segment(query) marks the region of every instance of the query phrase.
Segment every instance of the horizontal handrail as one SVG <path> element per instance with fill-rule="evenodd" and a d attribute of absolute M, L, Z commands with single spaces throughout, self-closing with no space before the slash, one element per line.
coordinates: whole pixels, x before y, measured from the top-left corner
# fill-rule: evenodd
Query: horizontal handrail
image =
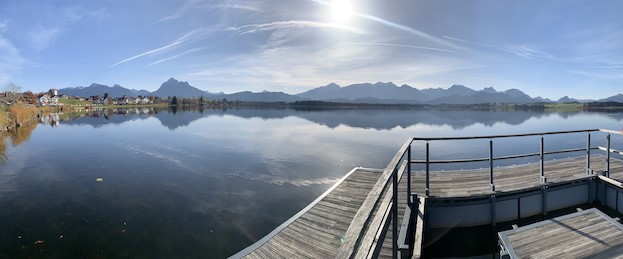
<path fill-rule="evenodd" d="M 614 134 L 623 135 L 623 129 L 622 131 L 618 131 L 606 129 L 599 129 L 599 131 L 606 133 Z"/>
<path fill-rule="evenodd" d="M 574 133 L 593 132 L 601 131 L 603 132 L 621 134 L 621 132 L 611 131 L 613 130 L 591 129 L 585 130 L 577 130 L 565 131 L 545 132 L 533 133 L 517 134 L 495 135 L 472 136 L 462 137 L 444 137 L 422 138 L 413 138 L 413 140 L 420 141 L 425 141 L 446 140 L 460 140 L 481 139 L 504 138 L 516 137 L 537 136 L 547 135 L 566 134 Z"/>
<path fill-rule="evenodd" d="M 618 150 L 610 148 L 610 153 L 619 153 L 617 154 L 623 155 L 623 151 Z M 599 146 L 598 149 L 603 151 L 607 152 L 608 149 L 605 147 Z"/>
<path fill-rule="evenodd" d="M 445 160 L 429 160 L 428 163 L 430 164 L 435 164 L 458 163 L 481 162 L 489 161 L 489 158 L 476 158 L 474 159 L 467 159 Z M 500 160 L 515 159 L 529 157 L 540 156 L 540 153 L 529 153 L 525 154 L 514 155 L 494 157 L 493 160 Z M 586 148 L 578 148 L 576 149 L 569 149 L 565 150 L 544 152 L 543 155 L 548 155 L 564 153 L 570 153 L 575 152 L 586 151 Z M 427 162 L 424 160 L 411 160 L 411 163 L 418 164 L 426 164 Z M 599 147 L 594 147 L 590 149 L 593 150 L 602 149 Z"/>
<path fill-rule="evenodd" d="M 369 229 L 372 233 L 379 229 L 386 215 L 382 213 L 372 213 L 375 207 L 384 208 L 388 208 L 392 199 L 384 199 L 383 192 L 397 175 L 399 165 L 410 147 L 413 139 L 409 137 L 398 152 L 387 166 L 377 182 L 373 187 L 354 217 L 349 227 L 344 236 L 344 242 L 338 250 L 337 258 L 351 258 L 368 257 L 370 250 L 374 250 L 373 247 L 379 240 L 375 240 L 376 234 L 370 234 L 364 235 Z M 390 197 L 394 197 L 397 193 L 393 193 Z M 392 230 L 396 233 L 397 229 Z M 392 241 L 396 243 L 397 239 Z M 393 190 L 386 191 L 393 192 Z"/>
<path fill-rule="evenodd" d="M 544 157 L 548 155 L 586 151 L 586 170 L 588 175 L 590 171 L 591 150 L 602 149 L 613 151 L 610 147 L 610 134 L 623 135 L 623 132 L 604 129 L 584 129 L 582 130 L 556 131 L 518 134 L 489 135 L 457 137 L 431 137 L 425 138 L 417 137 L 408 139 L 396 154 L 388 165 L 362 205 L 359 209 L 344 236 L 344 242 L 340 247 L 337 254 L 337 258 L 353 258 L 364 257 L 369 258 L 374 255 L 377 248 L 382 243 L 377 234 L 384 233 L 384 227 L 391 216 L 392 230 L 392 255 L 396 258 L 398 250 L 397 200 L 399 177 L 405 169 L 399 170 L 398 167 L 404 159 L 407 166 L 406 172 L 409 180 L 412 172 L 410 164 L 425 164 L 425 197 L 429 196 L 430 184 L 429 176 L 431 164 L 481 162 L 489 161 L 489 182 L 492 192 L 495 192 L 493 161 L 540 156 L 540 172 L 539 176 L 541 184 L 547 183 L 547 178 L 545 174 Z M 458 140 L 474 140 L 476 139 L 489 139 L 489 157 L 485 158 L 442 160 L 430 160 L 429 149 L 431 141 Z M 501 138 L 528 137 L 531 136 L 540 136 L 540 152 L 493 157 L 493 140 Z M 587 147 L 544 152 L 544 136 L 549 135 L 571 134 L 573 133 L 587 133 Z M 425 141 L 425 153 L 426 160 L 411 160 L 411 145 L 418 141 Z M 591 142 L 591 132 L 600 132 L 607 133 L 607 147 L 592 147 Z M 607 152 L 605 172 L 610 173 L 610 152 Z M 411 181 L 407 181 L 407 195 L 411 195 Z M 382 197 L 385 191 L 392 192 L 391 196 Z M 376 207 L 380 208 L 377 213 L 372 213 Z M 407 206 L 413 205 L 408 202 Z M 409 207 L 413 211 L 414 207 Z M 387 189 L 391 186 L 391 190 Z"/>

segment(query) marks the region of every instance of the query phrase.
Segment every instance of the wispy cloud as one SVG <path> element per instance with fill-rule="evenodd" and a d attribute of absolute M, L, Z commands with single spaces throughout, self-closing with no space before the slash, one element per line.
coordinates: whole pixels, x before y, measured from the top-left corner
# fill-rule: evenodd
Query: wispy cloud
<path fill-rule="evenodd" d="M 171 14 L 173 15 L 166 16 L 156 21 L 155 23 L 159 23 L 167 21 L 176 19 L 180 17 L 182 15 L 178 14 Z"/>
<path fill-rule="evenodd" d="M 451 50 L 429 47 L 413 45 L 400 44 L 382 43 L 349 43 L 352 45 L 358 45 L 379 46 L 397 47 L 406 48 L 411 48 L 418 49 L 435 51 L 451 53 L 459 53 L 459 52 Z"/>
<path fill-rule="evenodd" d="M 11 77 L 11 72 L 20 69 L 30 62 L 25 58 L 17 47 L 13 43 L 10 39 L 6 38 L 3 34 L 8 28 L 8 21 L 0 21 L 0 80 L 6 80 Z"/>
<path fill-rule="evenodd" d="M 111 68 L 126 62 L 145 56 L 151 54 L 166 50 L 181 44 L 185 42 L 189 39 L 189 37 L 196 33 L 199 30 L 194 30 L 182 36 L 171 43 L 167 45 L 154 49 L 147 51 L 142 53 L 122 60 L 108 67 L 109 68 Z"/>
<path fill-rule="evenodd" d="M 48 10 L 49 16 L 54 18 L 46 19 L 39 23 L 31 24 L 28 31 L 25 32 L 31 46 L 37 50 L 41 50 L 46 48 L 55 42 L 60 36 L 68 31 L 74 24 L 84 21 L 95 21 L 100 22 L 108 17 L 108 11 L 104 8 L 90 11 L 86 11 L 81 8 L 75 7 L 68 7 L 64 8 Z"/>
<path fill-rule="evenodd" d="M 246 4 L 237 4 L 227 3 L 227 4 L 207 5 L 205 6 L 208 7 L 212 7 L 220 9 L 237 9 L 256 12 L 261 12 L 262 10 L 258 7 L 254 5 Z"/>
<path fill-rule="evenodd" d="M 177 19 L 181 17 L 194 7 L 200 0 L 191 0 L 187 1 L 182 5 L 172 14 L 163 17 L 155 22 L 156 23 L 160 23 Z"/>
<path fill-rule="evenodd" d="M 381 18 L 365 14 L 357 13 L 356 15 L 379 23 L 389 27 L 403 31 L 423 38 L 433 42 L 458 49 L 464 49 L 443 39 L 426 33 L 411 27 L 404 25 L 392 22 Z"/>
<path fill-rule="evenodd" d="M 50 44 L 55 41 L 60 34 L 61 33 L 61 29 L 57 27 L 50 28 L 41 28 L 37 30 L 28 32 L 28 36 L 33 47 L 40 50 L 46 48 Z"/>
<path fill-rule="evenodd" d="M 225 30 L 232 31 L 237 31 L 240 35 L 280 29 L 295 28 L 305 28 L 310 27 L 329 28 L 338 29 L 348 31 L 357 34 L 368 34 L 365 30 L 358 28 L 341 24 L 333 23 L 326 23 L 313 21 L 294 20 L 290 21 L 282 21 L 266 23 L 258 24 L 252 24 L 235 27 L 236 26 L 229 27 Z"/>
<path fill-rule="evenodd" d="M 528 59 L 534 59 L 538 58 L 547 59 L 557 59 L 549 53 L 537 49 L 526 45 L 511 45 L 501 46 L 490 44 L 460 39 L 448 36 L 443 36 L 444 38 L 455 41 L 472 45 L 480 46 L 488 48 L 491 48 L 506 52 Z"/>
<path fill-rule="evenodd" d="M 234 89 L 258 91 L 265 89 L 295 93 L 310 89 L 327 83 L 327 81 L 343 84 L 366 82 L 391 81 L 401 84 L 409 84 L 424 77 L 428 77 L 458 70 L 464 70 L 482 68 L 473 62 L 463 62 L 455 58 L 456 55 L 437 55 L 439 51 L 423 49 L 424 55 L 433 55 L 440 59 L 433 61 L 427 58 L 417 58 L 422 54 L 405 51 L 399 51 L 400 55 L 395 55 L 396 50 L 385 48 L 379 48 L 369 44 L 354 44 L 337 42 L 327 42 L 320 47 L 316 46 L 292 44 L 281 45 L 277 48 L 271 48 L 261 47 L 251 55 L 241 54 L 235 59 L 223 59 L 217 63 L 205 64 L 201 71 L 186 74 L 185 77 L 210 85 L 221 85 L 227 81 L 227 87 L 214 90 L 228 92 Z"/>
<path fill-rule="evenodd" d="M 402 31 L 425 39 L 445 46 L 452 47 L 458 49 L 462 49 L 461 47 L 447 41 L 442 38 L 426 33 L 415 28 L 394 22 L 375 16 L 367 14 L 355 12 L 354 15 L 383 25 L 388 27 Z M 327 6 L 332 6 L 332 4 L 321 0 L 309 0 Z"/>
<path fill-rule="evenodd" d="M 0 21 L 0 33 L 4 33 L 6 31 L 7 27 L 7 22 L 5 21 Z"/>
<path fill-rule="evenodd" d="M 195 48 L 184 51 L 182 53 L 163 59 L 159 60 L 155 62 L 149 64 L 145 67 L 149 67 L 166 61 L 172 60 L 185 55 L 188 54 L 206 49 L 206 47 L 203 47 L 199 48 Z"/>
<path fill-rule="evenodd" d="M 623 79 L 623 66 L 619 67 L 614 67 L 598 68 L 594 68 L 572 69 L 566 71 L 573 74 L 601 79 L 612 80 L 619 80 Z"/>
<path fill-rule="evenodd" d="M 553 55 L 549 53 L 524 45 L 511 45 L 500 48 L 503 50 L 525 58 L 532 59 L 539 58 L 550 59 L 554 59 Z"/>

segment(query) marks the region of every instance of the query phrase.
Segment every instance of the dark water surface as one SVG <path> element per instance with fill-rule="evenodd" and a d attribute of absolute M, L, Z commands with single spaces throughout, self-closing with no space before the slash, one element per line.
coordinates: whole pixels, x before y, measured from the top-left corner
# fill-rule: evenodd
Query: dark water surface
<path fill-rule="evenodd" d="M 41 123 L 27 126 L 18 132 L 2 135 L 6 144 L 0 146 L 0 258 L 33 257 L 102 257 L 165 258 L 176 257 L 221 258 L 231 255 L 256 241 L 309 203 L 355 166 L 384 168 L 407 137 L 485 135 L 596 128 L 622 129 L 623 113 L 562 113 L 418 110 L 299 110 L 287 109 L 171 110 L 131 109 L 102 111 L 79 117 L 62 114 L 43 118 Z M 461 144 L 434 143 L 433 157 L 458 157 L 488 152 L 487 145 L 475 149 L 473 143 Z M 534 142 L 509 140 L 501 143 L 496 156 L 516 150 L 539 151 L 536 137 Z M 582 147 L 586 138 L 582 135 L 558 137 L 546 140 L 548 148 Z M 415 146 L 414 156 L 423 151 Z"/>

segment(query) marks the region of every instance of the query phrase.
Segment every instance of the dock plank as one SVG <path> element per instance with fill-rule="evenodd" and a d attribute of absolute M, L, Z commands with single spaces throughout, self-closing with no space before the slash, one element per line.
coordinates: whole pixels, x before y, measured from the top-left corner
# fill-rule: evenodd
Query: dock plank
<path fill-rule="evenodd" d="M 278 232 L 263 243 L 255 245 L 254 249 L 245 254 L 237 254 L 232 257 L 253 258 L 334 258 L 341 244 L 342 239 L 359 208 L 366 198 L 368 194 L 381 175 L 384 170 L 357 168 L 340 182 L 334 189 L 301 215 L 285 226 Z"/>
<path fill-rule="evenodd" d="M 516 229 L 500 232 L 499 236 L 500 240 L 512 257 L 521 258 L 590 258 L 606 256 L 616 256 L 621 257 L 623 252 L 623 226 L 595 208 L 536 223 Z"/>
<path fill-rule="evenodd" d="M 444 198 L 447 197 L 468 197 L 482 195 L 492 194 L 489 183 L 489 168 L 484 169 L 447 171 L 432 171 L 429 173 L 430 177 L 430 197 Z M 541 186 L 540 179 L 540 163 L 533 163 L 511 166 L 494 168 L 494 183 L 496 188 L 496 192 L 508 192 L 535 187 Z M 564 182 L 589 177 L 586 173 L 586 157 L 570 158 L 545 161 L 545 174 L 548 183 Z M 425 171 L 414 171 L 412 178 L 413 186 L 413 191 L 418 193 L 423 194 L 425 189 Z M 611 158 L 611 169 L 610 177 L 614 179 L 623 179 L 623 161 L 617 159 Z M 591 167 L 595 172 L 599 172 L 605 169 L 605 156 L 601 155 L 595 155 L 591 157 Z"/>
<path fill-rule="evenodd" d="M 260 241 L 232 257 L 237 258 L 333 258 L 339 255 L 342 244 L 356 217 L 362 211 L 361 207 L 382 175 L 384 170 L 356 168 L 314 203 Z M 430 171 L 431 198 L 471 197 L 493 194 L 490 190 L 488 169 L 477 170 L 441 171 Z M 494 168 L 494 182 L 496 186 L 496 192 L 510 192 L 540 186 L 540 163 L 532 163 L 520 165 Z M 586 175 L 585 166 L 586 161 L 585 157 L 545 161 L 545 173 L 548 184 L 577 180 L 592 176 Z M 551 231 L 560 235 L 554 240 L 523 240 L 519 243 L 529 246 L 540 245 L 565 241 L 567 245 L 562 254 L 551 251 L 541 254 L 549 257 L 566 256 L 570 253 L 576 253 L 577 247 L 582 247 L 582 243 L 577 241 L 573 235 L 556 230 Z M 610 233 L 606 225 L 593 221 L 599 219 L 586 219 L 582 221 L 571 221 L 571 223 L 597 234 L 607 242 L 613 243 L 620 236 Z M 400 177 L 399 192 L 405 194 L 398 197 L 399 225 L 402 219 L 406 204 L 406 177 Z M 424 171 L 414 171 L 412 175 L 412 191 L 424 194 Z M 610 177 L 614 179 L 623 179 L 623 161 L 611 158 L 611 170 Z M 379 258 L 391 257 L 391 226 L 382 245 Z M 596 155 L 591 158 L 592 169 L 598 172 L 605 168 L 605 156 Z M 584 249 L 607 255 L 623 251 L 610 249 L 596 251 L 586 248 Z M 369 212 L 372 216 L 361 215 L 374 218 L 381 206 L 380 202 Z M 374 234 L 369 231 L 364 231 L 365 235 Z M 386 189 L 379 193 L 383 195 L 387 193 Z"/>

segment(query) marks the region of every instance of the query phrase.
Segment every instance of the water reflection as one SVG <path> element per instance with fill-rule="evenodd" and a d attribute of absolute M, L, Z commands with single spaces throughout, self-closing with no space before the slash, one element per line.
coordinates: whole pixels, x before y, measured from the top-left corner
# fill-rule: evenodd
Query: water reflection
<path fill-rule="evenodd" d="M 40 117 L 40 127 L 35 124 L 4 135 L 4 146 L 0 146 L 5 162 L 0 167 L 0 222 L 4 223 L 0 231 L 0 258 L 29 257 L 173 257 L 222 258 L 230 255 L 261 238 L 275 227 L 304 207 L 355 166 L 384 168 L 407 137 L 421 136 L 494 134 L 593 127 L 616 128 L 621 122 L 621 114 L 416 110 L 384 110 L 370 109 L 348 110 L 272 109 L 208 109 L 180 107 L 176 110 L 149 108 L 115 109 L 51 114 Z M 478 154 L 473 145 L 436 145 L 432 156 Z M 530 143 L 507 143 L 511 149 L 538 149 L 538 140 Z M 414 145 L 414 155 L 420 155 L 422 148 Z M 33 243 L 38 240 L 45 240 L 44 245 Z"/>
<path fill-rule="evenodd" d="M 36 121 L 32 121 L 27 123 L 22 124 L 20 127 L 14 128 L 8 131 L 0 131 L 0 165 L 6 162 L 8 158 L 7 153 L 7 141 L 9 141 L 13 147 L 16 147 L 29 140 L 29 139 L 33 132 L 37 127 L 38 123 Z"/>
<path fill-rule="evenodd" d="M 491 127 L 497 123 L 503 123 L 509 125 L 519 125 L 531 119 L 537 119 L 555 114 L 565 119 L 587 113 L 588 112 L 568 112 L 552 113 L 536 111 L 455 110 L 425 109 L 397 109 L 393 110 L 381 109 L 303 109 L 299 108 L 269 109 L 248 108 L 236 109 L 215 109 L 199 107 L 185 107 L 154 108 L 107 109 L 78 113 L 52 114 L 41 123 L 56 125 L 60 122 L 71 125 L 87 124 L 97 128 L 107 124 L 119 124 L 138 119 L 145 119 L 151 116 L 157 118 L 163 126 L 171 130 L 186 126 L 199 119 L 205 117 L 229 115 L 247 119 L 253 118 L 270 119 L 283 119 L 289 117 L 298 117 L 317 124 L 333 128 L 343 125 L 356 128 L 383 130 L 390 130 L 397 127 L 404 128 L 417 125 L 449 126 L 453 129 L 458 130 L 477 124 Z M 623 113 L 594 113 L 595 115 L 604 116 L 617 120 L 623 120 Z"/>

